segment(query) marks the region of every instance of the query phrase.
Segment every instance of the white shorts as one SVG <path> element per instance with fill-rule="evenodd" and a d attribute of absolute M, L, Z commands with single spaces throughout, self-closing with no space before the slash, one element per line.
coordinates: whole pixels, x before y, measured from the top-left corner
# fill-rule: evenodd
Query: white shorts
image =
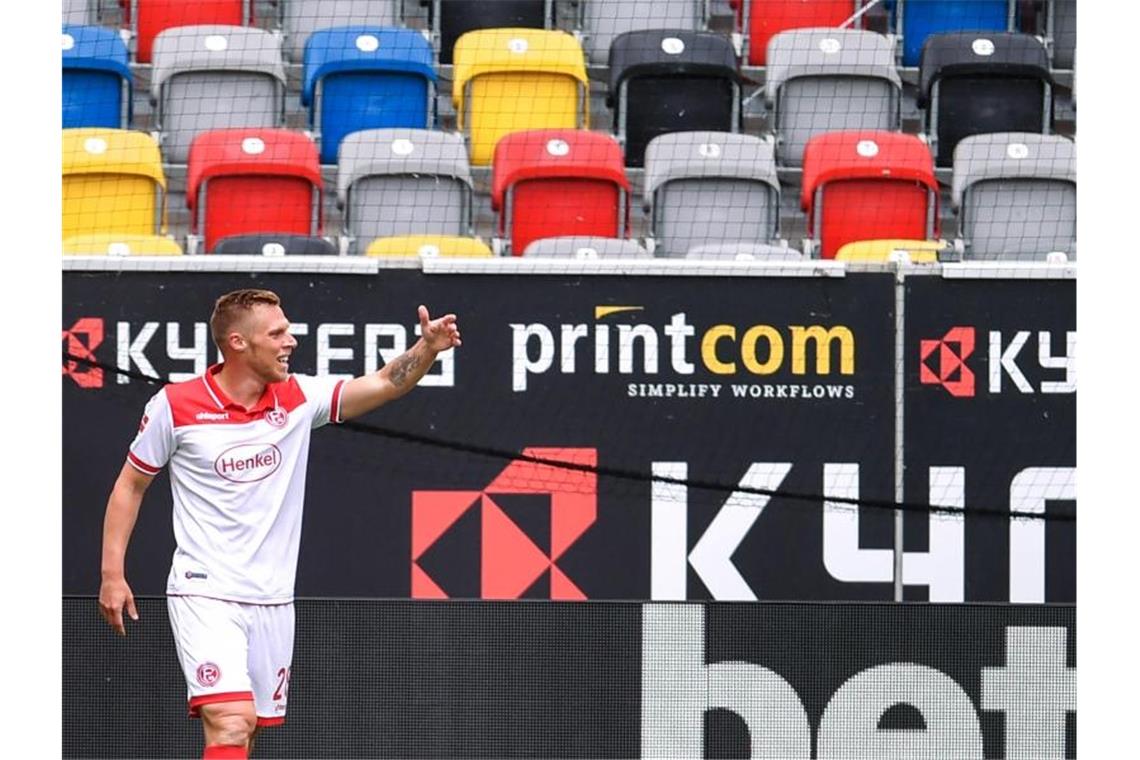
<path fill-rule="evenodd" d="M 259 726 L 281 725 L 284 721 L 294 641 L 295 616 L 293 603 L 269 605 L 246 604 L 196 596 L 167 596 L 168 611 L 179 658 L 187 684 L 190 717 L 198 717 L 201 705 L 219 702 L 253 700 Z"/>

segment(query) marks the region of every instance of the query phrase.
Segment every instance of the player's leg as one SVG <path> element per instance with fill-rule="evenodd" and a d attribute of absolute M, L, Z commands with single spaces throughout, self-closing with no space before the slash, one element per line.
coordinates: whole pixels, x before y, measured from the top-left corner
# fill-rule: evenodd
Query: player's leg
<path fill-rule="evenodd" d="M 289 679 L 291 672 L 295 630 L 294 604 L 249 605 L 250 618 L 249 651 L 248 665 L 254 698 L 257 729 L 280 725 L 284 723 L 288 697 Z"/>
<path fill-rule="evenodd" d="M 179 658 L 186 681 L 190 716 L 202 718 L 206 748 L 203 758 L 247 758 L 248 744 L 256 725 L 252 685 L 248 669 L 248 627 L 241 605 L 202 597 L 172 596 L 168 598 L 169 616 Z"/>

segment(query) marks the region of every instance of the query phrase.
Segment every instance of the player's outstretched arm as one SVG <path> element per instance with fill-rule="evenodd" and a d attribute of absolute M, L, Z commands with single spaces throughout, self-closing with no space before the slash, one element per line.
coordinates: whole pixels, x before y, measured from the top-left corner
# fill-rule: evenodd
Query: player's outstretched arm
<path fill-rule="evenodd" d="M 370 411 L 389 401 L 396 399 L 410 391 L 430 368 L 439 353 L 461 345 L 456 315 L 451 314 L 432 320 L 425 306 L 419 305 L 418 312 L 421 329 L 421 337 L 414 346 L 375 373 L 355 378 L 345 384 L 340 405 L 340 419 L 349 419 Z"/>
<path fill-rule="evenodd" d="M 138 620 L 133 594 L 125 578 L 124 562 L 127 546 L 136 521 L 143 496 L 154 477 L 142 473 L 128 462 L 124 464 L 110 495 L 105 515 L 101 566 L 102 580 L 99 597 L 99 607 L 102 617 L 120 635 L 126 635 L 123 617 L 124 610 L 134 620 Z"/>

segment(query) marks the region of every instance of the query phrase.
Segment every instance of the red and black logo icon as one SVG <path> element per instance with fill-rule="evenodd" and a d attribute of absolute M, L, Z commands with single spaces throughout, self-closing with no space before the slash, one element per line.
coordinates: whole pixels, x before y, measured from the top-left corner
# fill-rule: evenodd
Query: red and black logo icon
<path fill-rule="evenodd" d="M 522 456 L 570 464 L 573 468 L 516 459 L 480 491 L 415 491 L 412 495 L 411 597 L 435 599 L 450 598 L 584 600 L 586 595 L 557 564 L 597 518 L 596 448 L 527 448 Z"/>
<path fill-rule="evenodd" d="M 102 318 L 80 318 L 71 327 L 62 331 L 63 348 L 64 352 L 79 359 L 96 360 L 94 351 L 104 340 L 104 324 Z M 69 359 L 63 363 L 62 374 L 71 378 L 80 388 L 102 388 L 104 381 L 103 369 Z"/>
<path fill-rule="evenodd" d="M 957 326 L 948 330 L 942 339 L 921 340 L 920 379 L 921 384 L 940 385 L 954 397 L 975 397 L 975 377 L 973 372 L 966 364 L 967 359 L 973 354 L 975 347 L 975 328 L 966 326 Z"/>

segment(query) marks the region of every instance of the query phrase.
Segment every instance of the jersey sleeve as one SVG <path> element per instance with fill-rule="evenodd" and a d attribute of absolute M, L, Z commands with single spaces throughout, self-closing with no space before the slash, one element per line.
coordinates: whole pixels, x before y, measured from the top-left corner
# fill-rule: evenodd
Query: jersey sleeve
<path fill-rule="evenodd" d="M 338 423 L 342 421 L 340 415 L 341 397 L 346 378 L 336 376 L 320 376 L 294 375 L 304 394 L 312 413 L 311 422 L 312 428 L 317 428 L 329 423 Z"/>
<path fill-rule="evenodd" d="M 167 463 L 173 453 L 175 443 L 174 439 L 172 413 L 165 390 L 159 390 L 147 404 L 136 436 L 128 449 L 128 461 L 136 469 L 147 475 L 156 475 Z"/>

